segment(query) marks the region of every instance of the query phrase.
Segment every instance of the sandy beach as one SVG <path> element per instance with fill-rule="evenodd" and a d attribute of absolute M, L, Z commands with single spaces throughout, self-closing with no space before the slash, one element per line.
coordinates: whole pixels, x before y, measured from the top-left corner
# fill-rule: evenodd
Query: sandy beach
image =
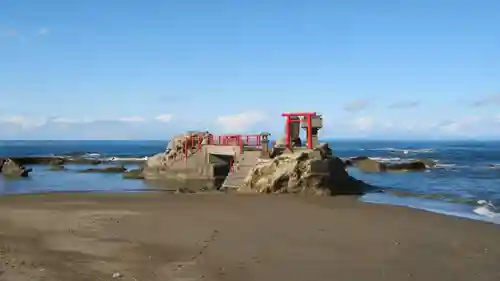
<path fill-rule="evenodd" d="M 242 280 L 308 280 L 467 280 L 500 280 L 500 226 L 492 224 L 446 216 L 400 207 L 362 203 L 351 197 L 325 198 L 310 198 L 295 196 L 269 196 L 245 195 L 136 193 L 132 194 L 60 194 L 9 196 L 0 198 L 0 280 Z"/>

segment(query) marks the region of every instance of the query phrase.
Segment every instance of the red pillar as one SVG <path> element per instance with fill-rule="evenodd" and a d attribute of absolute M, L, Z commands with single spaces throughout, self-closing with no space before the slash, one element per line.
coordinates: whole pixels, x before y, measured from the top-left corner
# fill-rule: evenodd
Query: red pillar
<path fill-rule="evenodd" d="M 290 124 L 291 118 L 290 116 L 286 116 L 286 120 L 285 135 L 286 141 L 285 139 L 286 145 L 289 149 L 290 147 Z"/>
<path fill-rule="evenodd" d="M 308 148 L 311 149 L 313 148 L 312 143 L 312 115 L 308 115 L 307 117 L 307 121 L 308 127 L 307 134 Z"/>

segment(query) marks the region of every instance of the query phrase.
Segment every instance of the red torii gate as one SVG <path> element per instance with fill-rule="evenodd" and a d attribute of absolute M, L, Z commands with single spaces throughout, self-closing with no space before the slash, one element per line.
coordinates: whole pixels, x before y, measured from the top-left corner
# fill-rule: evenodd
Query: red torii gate
<path fill-rule="evenodd" d="M 316 112 L 301 112 L 297 113 L 282 113 L 282 117 L 286 117 L 285 134 L 286 145 L 289 149 L 291 147 L 290 124 L 294 122 L 301 122 L 301 120 L 300 119 L 296 120 L 291 118 L 294 117 L 303 117 L 306 119 L 307 125 L 307 146 L 310 150 L 311 149 L 313 148 L 312 139 L 312 116 L 316 116 Z"/>

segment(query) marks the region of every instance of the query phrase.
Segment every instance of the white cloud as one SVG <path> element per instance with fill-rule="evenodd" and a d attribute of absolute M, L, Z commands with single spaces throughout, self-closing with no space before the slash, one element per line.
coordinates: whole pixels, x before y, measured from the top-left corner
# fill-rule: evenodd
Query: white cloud
<path fill-rule="evenodd" d="M 218 116 L 214 122 L 203 116 L 177 120 L 172 123 L 172 114 L 163 114 L 150 118 L 134 115 L 119 118 L 101 119 L 59 117 L 43 118 L 22 115 L 0 116 L 0 138 L 29 139 L 37 138 L 62 139 L 66 138 L 77 139 L 101 138 L 128 139 L 136 138 L 141 139 L 166 139 L 170 136 L 191 129 L 204 129 L 217 133 L 246 133 L 268 131 L 279 137 L 285 132 L 283 128 L 284 120 L 279 117 L 267 118 L 266 114 L 258 111 L 247 111 L 238 114 Z M 341 115 L 337 117 L 324 115 L 324 128 L 319 132 L 321 138 L 332 137 L 392 138 L 405 137 L 433 138 L 452 137 L 458 138 L 465 137 L 500 137 L 500 131 L 496 130 L 500 123 L 500 113 L 487 116 L 466 115 L 462 117 L 440 120 L 430 115 L 425 115 L 417 117 L 404 114 L 400 116 L 388 116 L 384 117 L 376 115 L 352 116 L 348 118 Z M 160 123 L 171 122 L 171 126 L 165 126 Z"/>
<path fill-rule="evenodd" d="M 439 127 L 440 130 L 445 132 L 454 134 L 455 133 L 461 129 L 462 129 L 462 125 L 460 122 L 456 121 L 449 121 L 451 122 L 447 122 Z"/>
<path fill-rule="evenodd" d="M 496 105 L 500 104 L 500 93 L 496 93 L 488 96 L 483 97 L 475 101 L 472 105 L 476 107 L 481 107 L 491 105 L 495 106 Z"/>
<path fill-rule="evenodd" d="M 157 121 L 167 123 L 171 121 L 173 116 L 172 114 L 162 114 L 155 117 L 156 122 Z"/>
<path fill-rule="evenodd" d="M 354 119 L 353 122 L 352 121 L 355 130 L 358 131 L 364 132 L 369 130 L 372 129 L 375 124 L 375 120 L 373 118 L 369 117 L 361 117 Z"/>
<path fill-rule="evenodd" d="M 48 28 L 44 27 L 40 28 L 37 32 L 37 35 L 41 36 L 48 35 L 50 31 Z"/>
<path fill-rule="evenodd" d="M 46 121 L 46 119 L 42 118 L 35 118 L 19 115 L 15 115 L 11 116 L 6 116 L 0 117 L 0 122 L 18 126 L 24 129 L 26 129 L 36 127 L 43 125 Z"/>
<path fill-rule="evenodd" d="M 361 100 L 355 100 L 350 102 L 344 106 L 344 110 L 345 110 L 349 112 L 358 112 L 363 110 L 367 108 L 369 104 L 369 101 L 367 100 L 363 100 L 359 99 Z"/>
<path fill-rule="evenodd" d="M 266 115 L 260 112 L 254 111 L 249 111 L 238 114 L 232 115 L 218 116 L 216 122 L 221 129 L 226 132 L 246 132 L 253 129 L 255 125 L 259 124 L 267 119 Z"/>
<path fill-rule="evenodd" d="M 393 109 L 407 109 L 414 108 L 420 106 L 420 102 L 416 101 L 401 101 L 389 105 L 388 108 Z"/>
<path fill-rule="evenodd" d="M 142 122 L 146 121 L 146 118 L 139 116 L 127 116 L 129 117 L 124 117 L 118 118 L 118 121 L 127 122 Z"/>
<path fill-rule="evenodd" d="M 434 119 L 434 117 L 425 115 L 420 118 L 416 118 L 412 116 L 402 115 L 401 118 L 393 117 L 382 118 L 379 116 L 362 116 L 358 118 L 339 118 L 328 122 L 324 122 L 325 127 L 319 132 L 322 138 L 335 137 L 390 138 L 427 138 L 431 139 L 448 138 L 496 138 L 500 137 L 500 131 L 496 130 L 500 121 L 500 116 L 488 116 L 466 115 L 461 117 L 444 120 Z"/>
<path fill-rule="evenodd" d="M 49 123 L 55 123 L 68 124 L 85 123 L 89 123 L 93 121 L 94 120 L 88 119 L 76 119 L 61 117 L 54 117 L 56 118 L 51 118 L 46 121 Z"/>
<path fill-rule="evenodd" d="M 13 116 L 0 116 L 0 139 L 168 139 L 169 137 L 186 129 L 184 125 L 165 127 L 159 124 L 158 120 L 165 122 L 173 116 L 164 114 L 155 118 L 148 119 L 141 116 L 132 115 L 119 118 L 94 119 L 84 118 L 70 118 L 61 116 L 46 118 L 36 118 L 28 116 L 17 115 Z"/>
<path fill-rule="evenodd" d="M 474 134 L 482 126 L 478 126 L 481 121 L 483 121 L 482 118 L 475 116 L 464 116 L 464 117 L 444 122 L 437 126 L 438 130 L 442 131 L 442 132 L 454 135 L 459 134 L 459 135 L 466 134 Z"/>

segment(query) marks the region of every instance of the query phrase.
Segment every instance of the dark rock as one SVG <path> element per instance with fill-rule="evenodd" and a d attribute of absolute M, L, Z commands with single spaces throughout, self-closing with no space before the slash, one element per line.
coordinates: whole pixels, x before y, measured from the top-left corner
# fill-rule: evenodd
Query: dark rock
<path fill-rule="evenodd" d="M 128 179 L 144 179 L 144 177 L 142 169 L 136 169 L 128 171 L 127 171 L 123 173 L 123 178 Z"/>
<path fill-rule="evenodd" d="M 10 159 L 14 161 L 19 165 L 30 165 L 45 164 L 43 165 L 50 164 L 63 164 L 65 160 L 61 157 L 53 156 L 27 156 L 25 157 L 10 157 Z"/>
<path fill-rule="evenodd" d="M 361 161 L 362 160 L 366 160 L 370 158 L 366 156 L 355 156 L 357 157 L 352 157 L 348 159 L 351 160 L 353 162 Z"/>
<path fill-rule="evenodd" d="M 329 156 L 333 156 L 333 152 L 331 148 L 330 148 L 328 143 L 321 143 L 313 150 L 317 151 L 321 151 L 320 152 L 323 158 L 325 158 Z"/>
<path fill-rule="evenodd" d="M 23 167 L 25 166 L 20 165 L 13 160 L 11 159 L 1 160 L 0 170 L 1 174 L 6 177 L 27 177 L 30 171 L 31 173 L 32 169 L 28 168 Z"/>
<path fill-rule="evenodd" d="M 343 160 L 346 167 L 347 166 L 353 166 L 354 165 L 352 161 L 349 159 L 345 159 Z"/>
<path fill-rule="evenodd" d="M 49 156 L 27 156 L 25 157 L 12 157 L 10 158 L 20 165 L 61 165 L 66 163 L 79 164 L 90 164 L 94 165 L 101 164 L 102 160 L 92 158 L 76 157 L 71 157 Z"/>
<path fill-rule="evenodd" d="M 79 164 L 86 164 L 95 165 L 102 164 L 102 160 L 89 158 L 66 158 L 65 161 L 66 163 Z"/>
<path fill-rule="evenodd" d="M 51 165 L 48 169 L 48 170 L 53 171 L 63 171 L 68 170 L 62 165 Z"/>
<path fill-rule="evenodd" d="M 419 171 L 426 170 L 427 168 L 435 166 L 434 162 L 427 160 L 417 160 L 408 162 L 394 163 L 382 163 L 368 158 L 351 162 L 362 171 L 365 172 L 386 172 L 393 171 L 391 172 L 405 171 Z"/>
<path fill-rule="evenodd" d="M 425 170 L 427 169 L 427 165 L 423 162 L 419 161 L 414 161 L 412 162 L 398 163 L 387 165 L 387 171 L 420 171 Z"/>
<path fill-rule="evenodd" d="M 387 170 L 387 165 L 374 160 L 368 158 L 368 159 L 359 160 L 354 162 L 355 166 L 359 169 L 364 172 L 383 172 Z"/>
<path fill-rule="evenodd" d="M 65 162 L 65 160 L 61 158 L 56 158 L 49 162 L 50 165 L 60 166 L 64 164 Z"/>
<path fill-rule="evenodd" d="M 64 156 L 75 157 L 80 157 L 85 155 L 90 154 L 90 152 L 78 151 L 74 152 L 71 152 L 60 154 Z"/>
<path fill-rule="evenodd" d="M 434 168 L 436 166 L 436 162 L 434 160 L 430 159 L 417 159 L 418 162 L 420 162 L 424 163 L 427 167 L 428 168 Z"/>
<path fill-rule="evenodd" d="M 84 173 L 122 173 L 126 171 L 127 169 L 123 166 L 117 166 L 119 167 L 115 167 L 97 168 L 91 168 L 79 171 L 79 172 Z"/>
<path fill-rule="evenodd" d="M 357 162 L 364 160 L 370 159 L 366 156 L 355 156 L 357 157 L 352 157 L 348 159 L 345 159 L 344 162 L 346 166 L 355 166 Z"/>

